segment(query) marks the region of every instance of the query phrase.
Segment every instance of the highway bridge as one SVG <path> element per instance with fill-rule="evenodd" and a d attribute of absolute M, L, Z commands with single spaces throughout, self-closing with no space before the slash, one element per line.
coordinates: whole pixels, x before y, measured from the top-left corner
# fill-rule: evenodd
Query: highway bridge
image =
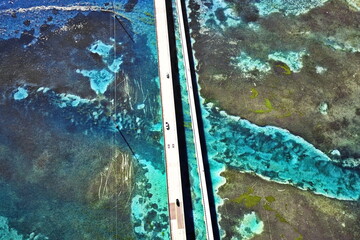
<path fill-rule="evenodd" d="M 155 0 L 155 9 L 156 29 L 158 50 L 159 72 L 161 92 L 164 139 L 168 195 L 170 224 L 171 238 L 173 240 L 187 239 L 185 219 L 184 200 L 182 191 L 183 187 L 181 176 L 180 152 L 179 152 L 177 127 L 175 102 L 174 95 L 173 77 L 171 57 L 171 45 L 169 39 L 169 29 L 168 22 L 171 18 L 168 15 L 166 4 L 172 1 Z M 186 38 L 186 31 L 181 0 L 176 0 L 177 17 L 179 21 L 179 26 L 184 64 L 188 95 L 194 140 L 202 198 L 202 202 L 204 210 L 204 216 L 207 240 L 214 240 L 214 233 L 209 201 L 209 196 L 204 165 L 204 162 L 198 123 L 198 114 L 196 110 L 193 84 L 188 51 L 188 44 Z"/>

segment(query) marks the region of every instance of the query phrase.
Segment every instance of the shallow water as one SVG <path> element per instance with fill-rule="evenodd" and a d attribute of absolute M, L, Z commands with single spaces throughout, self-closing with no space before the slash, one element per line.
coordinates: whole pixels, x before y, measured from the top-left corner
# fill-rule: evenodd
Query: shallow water
<path fill-rule="evenodd" d="M 359 139 L 356 133 L 359 127 L 357 117 L 353 111 L 359 102 L 353 94 L 348 92 L 341 96 L 350 99 L 342 106 L 342 100 L 331 100 L 332 108 L 328 105 L 333 96 L 329 84 L 321 80 L 314 87 L 307 78 L 315 79 L 322 78 L 323 74 L 337 82 L 339 71 L 330 74 L 325 62 L 320 62 L 321 56 L 343 56 L 343 52 L 357 52 L 355 42 L 349 35 L 337 33 L 334 41 L 323 41 L 323 32 L 311 24 L 317 21 L 321 22 L 323 12 L 332 15 L 327 18 L 336 19 L 340 25 L 351 20 L 343 20 L 336 12 L 347 11 L 354 16 L 360 16 L 355 10 L 345 10 L 350 3 L 321 1 L 243 1 L 239 2 L 230 0 L 196 1 L 189 0 L 186 4 L 196 72 L 199 85 L 209 162 L 218 166 L 212 168 L 212 181 L 223 184 L 223 189 L 231 188 L 218 173 L 231 169 L 243 173 L 254 174 L 265 180 L 286 184 L 334 199 L 347 200 L 358 202 L 360 198 L 358 159 Z M 229 224 L 232 232 L 238 232 L 232 237 L 252 238 L 242 231 L 247 227 L 231 226 L 236 219 L 225 218 L 223 224 L 229 232 Z M 348 66 L 350 72 L 355 74 L 352 78 L 343 82 L 339 89 L 349 84 L 358 92 L 359 82 L 356 64 Z M 333 130 L 330 122 L 338 118 L 349 118 L 352 123 L 340 130 Z M 315 51 L 310 40 L 315 34 L 321 43 L 334 50 L 325 49 Z M 217 187 L 213 186 L 214 193 L 220 207 L 224 203 L 218 194 Z M 217 213 L 220 222 L 222 214 L 228 214 L 225 208 Z M 325 127 L 318 131 L 317 126 L 329 124 L 329 128 Z M 344 66 L 335 63 L 331 63 L 339 69 Z M 338 45 L 345 38 L 348 44 Z M 358 56 L 347 54 L 352 57 L 358 62 Z M 342 137 L 345 130 L 350 138 Z M 231 239 L 231 235 L 227 232 L 225 239 Z M 328 30 L 336 27 L 329 23 Z M 328 137 L 334 139 L 321 142 Z M 245 218 L 246 214 L 235 218 Z M 226 233 L 221 230 L 222 238 Z M 316 72 L 316 76 L 307 72 Z M 311 87 L 314 91 L 305 91 Z M 300 25 L 304 31 L 297 29 Z M 343 113 L 335 108 L 343 109 Z M 303 90 L 298 92 L 296 88 Z"/>
<path fill-rule="evenodd" d="M 106 1 L 79 2 L 75 1 L 14 1 L 0 5 L 1 18 L 0 47 L 1 108 L 0 133 L 1 168 L 0 175 L 1 200 L 0 209 L 1 214 L 0 239 L 31 239 L 142 239 L 147 236 L 153 239 L 169 239 L 166 181 L 163 154 L 161 124 L 161 117 L 154 22 L 152 1 L 143 1 L 134 7 L 121 0 L 110 4 Z M 123 26 L 118 23 L 109 12 L 113 7 Z M 116 123 L 130 145 L 130 149 L 116 129 Z"/>

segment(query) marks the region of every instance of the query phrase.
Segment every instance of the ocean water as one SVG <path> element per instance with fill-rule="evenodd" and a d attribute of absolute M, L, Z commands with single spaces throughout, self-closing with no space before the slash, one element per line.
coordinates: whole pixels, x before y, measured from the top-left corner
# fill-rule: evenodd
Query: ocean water
<path fill-rule="evenodd" d="M 137 4 L 129 4 L 125 1 L 69 1 L 8 1 L 0 3 L 0 87 L 1 97 L 0 116 L 0 239 L 145 239 L 169 239 L 169 231 L 166 184 L 161 123 L 161 112 L 157 66 L 156 43 L 152 1 L 142 1 Z M 118 132 L 116 124 L 130 145 L 131 150 Z M 114 11 L 122 25 L 113 16 Z"/>
<path fill-rule="evenodd" d="M 209 104 L 206 109 L 211 112 L 208 116 L 211 125 L 209 133 L 216 142 L 210 142 L 209 145 L 215 154 L 212 159 L 225 164 L 229 167 L 233 167 L 245 172 L 253 172 L 268 180 L 290 184 L 328 197 L 346 200 L 358 200 L 360 197 L 360 186 L 359 181 L 360 175 L 356 169 L 347 169 L 339 166 L 331 160 L 325 154 L 303 139 L 293 134 L 286 130 L 271 126 L 261 127 L 255 125 L 246 120 L 237 117 L 231 116 L 213 107 Z"/>
<path fill-rule="evenodd" d="M 317 149 L 309 142 L 287 130 L 271 126 L 258 126 L 239 116 L 233 116 L 215 106 L 216 99 L 204 99 L 200 96 L 201 105 L 212 180 L 214 184 L 213 188 L 217 206 L 222 205 L 222 200 L 218 195 L 217 188 L 226 182 L 219 174 L 226 169 L 236 169 L 240 172 L 252 173 L 266 180 L 289 185 L 334 199 L 357 201 L 360 199 L 360 175 L 358 170 L 353 168 L 345 168 L 331 160 L 326 154 Z M 190 24 L 190 32 L 194 38 L 192 38 L 193 56 L 197 73 L 208 77 L 212 74 L 204 74 L 205 71 L 216 72 L 216 67 L 222 59 L 209 59 L 212 63 L 209 68 L 204 67 L 204 56 L 200 48 L 202 39 L 212 44 L 211 38 L 223 40 L 224 29 L 234 29 L 240 27 L 257 31 L 261 27 L 255 22 L 246 22 L 248 16 L 240 16 L 233 12 L 238 1 L 225 1 L 221 0 L 205 1 L 196 1 L 186 1 L 188 17 L 192 24 Z M 262 74 L 270 71 L 271 67 L 267 61 L 280 61 L 286 63 L 291 72 L 300 72 L 303 67 L 303 57 L 308 56 L 306 50 L 286 51 L 280 51 L 270 49 L 266 59 L 248 55 L 246 50 L 241 50 L 241 54 L 232 59 L 232 64 L 241 70 L 243 74 L 254 71 Z M 328 1 L 245 1 L 249 6 L 252 2 L 253 9 L 245 9 L 248 11 L 252 10 L 263 17 L 278 13 L 291 17 L 305 14 L 315 8 L 320 7 Z M 242 225 L 237 228 L 239 234 L 245 239 L 251 239 L 255 232 L 262 233 L 263 223 L 255 217 L 255 215 L 238 216 L 244 218 L 249 226 Z M 322 73 L 327 70 L 318 65 L 317 70 Z M 226 52 L 225 49 L 212 49 L 213 52 Z M 233 46 L 236 46 L 235 40 L 231 38 Z M 201 60 L 200 65 L 196 56 L 200 56 Z M 352 51 L 339 46 L 344 51 Z M 254 46 L 256 43 L 256 36 L 254 36 Z M 204 78 L 202 84 L 207 84 Z M 237 104 L 247 104 L 242 101 Z M 331 46 L 336 47 L 334 41 Z M 217 219 L 221 219 L 220 212 Z M 238 42 L 242 40 L 240 35 Z M 261 49 L 262 45 L 257 45 Z"/>
<path fill-rule="evenodd" d="M 14 94 L 14 99 L 16 100 L 20 100 L 25 99 L 28 95 L 27 91 L 26 90 L 26 89 L 20 87 L 19 86 L 17 90 Z"/>
<path fill-rule="evenodd" d="M 134 5 L 121 1 L 95 1 L 87 2 L 69 1 L 36 1 L 15 0 L 0 3 L 0 193 L 0 239 L 169 239 L 169 232 L 165 170 L 164 166 L 161 111 L 157 70 L 156 43 L 152 1 L 140 1 Z M 360 173 L 354 169 L 341 167 L 308 142 L 286 130 L 270 126 L 260 127 L 238 116 L 232 116 L 201 99 L 203 119 L 216 206 L 221 206 L 222 200 L 218 194 L 219 187 L 226 182 L 219 174 L 228 168 L 234 168 L 242 172 L 254 173 L 267 180 L 287 184 L 328 197 L 344 200 L 358 200 L 360 196 Z M 181 55 L 179 50 L 179 69 L 188 155 L 194 220 L 197 239 L 204 239 L 205 231 L 200 189 L 192 138 L 191 125 Z M 263 16 L 279 11 L 287 15 L 300 15 L 322 4 L 326 1 L 305 1 L 303 5 L 291 1 L 258 1 L 255 5 Z M 231 26 L 235 26 L 242 21 L 224 1 L 207 1 L 210 11 L 202 13 L 204 26 L 213 22 L 220 25 L 219 30 Z M 262 231 L 263 223 L 254 212 L 239 218 L 238 230 L 245 240 Z M 300 71 L 305 52 L 273 52 L 268 58 L 287 62 L 292 71 Z M 233 63 L 246 70 L 259 69 L 267 71 L 268 65 L 249 55 L 241 55 Z M 226 21 L 220 22 L 214 18 L 217 8 L 224 8 Z M 131 151 L 116 129 L 116 124 L 131 146 Z M 109 13 L 114 10 L 127 31 Z M 256 24 L 248 24 L 250 28 L 257 28 Z M 339 44 L 331 42 L 335 49 Z"/>
<path fill-rule="evenodd" d="M 255 212 L 251 212 L 250 214 L 245 214 L 240 224 L 239 231 L 242 238 L 243 239 L 247 240 L 252 238 L 256 235 L 258 235 L 262 233 L 263 232 L 264 224 L 261 220 L 259 220 Z"/>

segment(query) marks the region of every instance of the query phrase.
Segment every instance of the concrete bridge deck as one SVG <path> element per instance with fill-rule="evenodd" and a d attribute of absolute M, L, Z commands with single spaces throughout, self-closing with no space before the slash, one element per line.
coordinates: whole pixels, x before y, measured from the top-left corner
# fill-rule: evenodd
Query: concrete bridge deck
<path fill-rule="evenodd" d="M 155 13 L 158 53 L 159 69 L 159 73 L 161 93 L 162 109 L 164 137 L 166 168 L 168 194 L 169 210 L 170 222 L 171 240 L 186 239 L 186 232 L 184 206 L 183 201 L 182 184 L 180 164 L 180 155 L 179 151 L 178 140 L 176 116 L 172 74 L 170 49 L 168 27 L 168 23 L 165 0 L 155 0 Z"/>
<path fill-rule="evenodd" d="M 167 180 L 169 207 L 171 234 L 171 240 L 186 239 L 186 235 L 185 216 L 183 200 L 181 172 L 180 165 L 180 156 L 179 152 L 177 128 L 175 105 L 171 59 L 168 24 L 168 17 L 166 6 L 166 0 L 155 0 L 155 9 L 156 27 L 158 51 L 159 71 L 161 90 L 162 107 L 164 130 L 165 153 L 167 174 Z M 207 240 L 213 240 L 214 236 L 205 172 L 198 122 L 198 117 L 195 104 L 195 99 L 193 87 L 193 81 L 190 66 L 183 13 L 181 0 L 176 0 L 176 4 L 184 63 L 188 94 L 194 141 L 198 170 L 200 181 L 200 187 L 202 195 L 202 203 L 204 208 L 206 232 Z"/>

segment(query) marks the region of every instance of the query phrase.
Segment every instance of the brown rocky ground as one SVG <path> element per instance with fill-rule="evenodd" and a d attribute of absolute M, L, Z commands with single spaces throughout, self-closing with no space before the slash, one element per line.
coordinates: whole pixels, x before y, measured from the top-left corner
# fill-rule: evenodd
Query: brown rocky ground
<path fill-rule="evenodd" d="M 261 240 L 277 239 L 288 240 L 312 239 L 321 240 L 352 240 L 360 238 L 359 215 L 360 202 L 356 202 L 342 201 L 331 199 L 298 189 L 292 186 L 269 182 L 251 174 L 243 173 L 229 169 L 222 173 L 222 176 L 226 178 L 226 183 L 219 190 L 220 195 L 224 200 L 224 204 L 218 209 L 221 216 L 220 226 L 225 230 L 226 236 L 222 239 L 231 239 L 238 234 L 236 228 L 240 226 L 240 222 L 244 215 L 254 211 L 264 223 L 264 230 L 261 235 L 257 235 L 252 239 Z M 241 195 L 243 197 L 242 201 L 237 201 Z"/>

